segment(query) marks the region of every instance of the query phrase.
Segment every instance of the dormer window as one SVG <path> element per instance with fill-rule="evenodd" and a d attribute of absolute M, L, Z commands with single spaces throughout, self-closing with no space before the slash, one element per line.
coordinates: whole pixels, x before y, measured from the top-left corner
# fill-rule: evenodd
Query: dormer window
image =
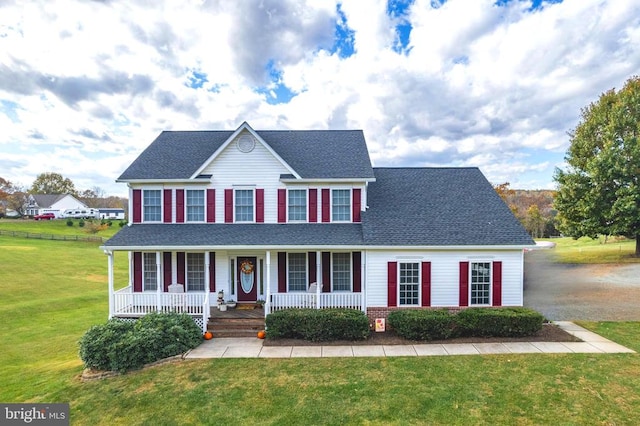
<path fill-rule="evenodd" d="M 235 222 L 254 222 L 254 191 L 251 189 L 236 189 L 234 198 L 235 202 Z"/>

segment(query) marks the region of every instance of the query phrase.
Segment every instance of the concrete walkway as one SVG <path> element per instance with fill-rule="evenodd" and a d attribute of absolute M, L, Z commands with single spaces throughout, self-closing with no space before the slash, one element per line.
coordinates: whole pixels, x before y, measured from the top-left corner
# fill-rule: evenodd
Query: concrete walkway
<path fill-rule="evenodd" d="M 540 353 L 633 353 L 636 352 L 568 321 L 557 321 L 557 325 L 569 333 L 579 338 L 583 342 L 516 342 L 494 343 L 436 344 L 386 345 L 309 346 L 263 346 L 263 340 L 255 338 L 215 338 L 205 342 L 185 355 L 186 359 L 207 358 L 286 358 L 309 357 L 376 357 L 409 356 L 470 355 L 485 354 Z"/>

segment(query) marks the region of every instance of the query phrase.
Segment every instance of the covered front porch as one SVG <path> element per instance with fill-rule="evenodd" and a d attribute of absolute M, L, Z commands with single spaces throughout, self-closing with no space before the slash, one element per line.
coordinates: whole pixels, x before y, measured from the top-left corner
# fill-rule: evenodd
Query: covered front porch
<path fill-rule="evenodd" d="M 152 312 L 176 312 L 190 314 L 205 332 L 212 312 L 219 309 L 219 304 L 255 304 L 264 305 L 264 316 L 274 311 L 291 308 L 350 308 L 366 311 L 364 285 L 363 281 L 365 264 L 362 252 L 358 251 L 246 250 L 177 250 L 167 247 L 167 250 L 143 251 L 127 251 L 129 278 L 125 286 L 116 290 L 114 276 L 115 250 L 104 250 L 108 257 L 109 279 L 109 317 L 136 318 Z"/>

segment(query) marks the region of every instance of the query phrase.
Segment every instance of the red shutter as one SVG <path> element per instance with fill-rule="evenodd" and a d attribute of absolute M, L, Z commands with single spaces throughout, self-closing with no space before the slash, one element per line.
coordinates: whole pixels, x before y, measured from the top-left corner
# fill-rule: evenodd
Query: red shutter
<path fill-rule="evenodd" d="M 233 223 L 233 189 L 225 189 L 224 193 L 225 203 L 225 223 Z"/>
<path fill-rule="evenodd" d="M 264 189 L 256 189 L 256 222 L 259 223 L 263 223 L 264 221 Z"/>
<path fill-rule="evenodd" d="M 133 252 L 133 282 L 134 292 L 142 292 L 143 269 L 142 260 L 142 252 Z"/>
<path fill-rule="evenodd" d="M 493 297 L 493 306 L 502 306 L 502 261 L 494 261 L 493 264 L 492 289 Z"/>
<path fill-rule="evenodd" d="M 185 202 L 184 198 L 185 196 L 184 189 L 177 189 L 176 192 L 176 222 L 178 223 L 182 223 L 184 222 L 185 210 L 184 206 Z"/>
<path fill-rule="evenodd" d="M 331 215 L 330 214 L 330 189 L 321 189 L 322 205 L 322 222 L 330 222 Z"/>
<path fill-rule="evenodd" d="M 468 294 L 469 290 L 468 286 L 469 276 L 469 262 L 459 262 L 459 306 L 463 307 L 469 305 L 468 300 Z"/>
<path fill-rule="evenodd" d="M 310 283 L 317 282 L 317 265 L 316 252 L 308 252 L 308 263 L 309 281 Z"/>
<path fill-rule="evenodd" d="M 209 223 L 215 223 L 215 189 L 207 189 L 206 194 L 207 201 L 206 202 L 206 221 Z"/>
<path fill-rule="evenodd" d="M 317 189 L 309 189 L 308 193 L 309 201 L 308 199 L 309 213 L 308 211 L 309 218 L 309 222 L 312 223 L 316 223 L 318 218 L 317 217 Z"/>
<path fill-rule="evenodd" d="M 286 223 L 286 189 L 278 189 L 277 198 L 277 211 L 278 209 L 277 217 L 278 223 Z"/>
<path fill-rule="evenodd" d="M 388 307 L 393 307 L 397 306 L 397 269 L 398 265 L 397 262 L 388 262 L 388 295 L 387 293 L 388 299 L 388 304 L 387 302 Z"/>
<path fill-rule="evenodd" d="M 361 188 L 354 188 L 352 191 L 352 214 L 353 222 L 361 222 Z"/>
<path fill-rule="evenodd" d="M 361 252 L 352 252 L 352 261 L 353 269 L 352 273 L 353 279 L 353 292 L 357 293 L 361 292 L 362 285 L 361 280 Z"/>
<path fill-rule="evenodd" d="M 164 287 L 164 293 L 169 291 L 169 287 L 172 283 L 172 271 L 171 256 L 171 252 L 163 252 L 163 265 Z"/>
<path fill-rule="evenodd" d="M 166 189 L 162 192 L 164 192 L 164 197 L 163 204 L 164 202 L 163 211 L 163 222 L 166 223 L 171 223 L 172 221 L 172 190 L 170 189 Z"/>
<path fill-rule="evenodd" d="M 185 252 L 178 252 L 177 255 L 177 283 L 185 285 L 185 290 L 186 292 L 185 271 Z"/>
<path fill-rule="evenodd" d="M 322 252 L 321 257 L 322 255 L 322 281 L 323 279 L 322 288 L 322 292 L 331 292 L 331 267 L 330 269 L 331 253 L 329 252 Z"/>
<path fill-rule="evenodd" d="M 142 191 L 139 189 L 133 189 L 133 223 L 142 223 Z"/>
<path fill-rule="evenodd" d="M 216 283 L 215 274 L 216 270 L 215 265 L 215 252 L 210 252 L 209 267 L 209 277 L 210 275 L 209 288 L 210 292 L 215 292 L 216 290 Z"/>
<path fill-rule="evenodd" d="M 278 293 L 287 293 L 286 261 L 286 252 L 278 252 Z"/>
<path fill-rule="evenodd" d="M 422 295 L 421 306 L 426 307 L 431 306 L 431 262 L 422 262 L 422 268 L 421 287 Z"/>

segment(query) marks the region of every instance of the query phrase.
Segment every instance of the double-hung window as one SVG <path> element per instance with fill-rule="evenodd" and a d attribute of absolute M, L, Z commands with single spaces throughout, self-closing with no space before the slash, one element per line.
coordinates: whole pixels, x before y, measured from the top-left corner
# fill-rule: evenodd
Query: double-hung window
<path fill-rule="evenodd" d="M 187 253 L 187 287 L 186 285 L 187 291 L 205 291 L 205 270 L 204 253 Z"/>
<path fill-rule="evenodd" d="M 291 221 L 303 221 L 303 222 L 307 220 L 307 191 L 303 189 L 298 189 L 294 190 L 288 190 L 288 220 Z"/>
<path fill-rule="evenodd" d="M 419 306 L 420 275 L 420 263 L 399 263 L 399 305 L 412 306 Z"/>
<path fill-rule="evenodd" d="M 351 291 L 351 253 L 333 253 L 332 277 L 333 291 Z"/>
<path fill-rule="evenodd" d="M 205 219 L 205 190 L 186 190 L 186 216 L 188 222 L 203 222 Z"/>
<path fill-rule="evenodd" d="M 156 254 L 154 253 L 143 253 L 143 291 L 157 291 L 157 277 Z"/>
<path fill-rule="evenodd" d="M 235 222 L 254 222 L 254 191 L 251 189 L 235 189 Z"/>
<path fill-rule="evenodd" d="M 341 221 L 351 221 L 351 191 L 348 189 L 332 189 L 332 221 L 336 222 Z"/>
<path fill-rule="evenodd" d="M 307 264 L 306 253 L 288 253 L 288 291 L 307 291 Z"/>
<path fill-rule="evenodd" d="M 162 220 L 161 203 L 161 190 L 143 190 L 143 210 L 144 214 L 143 219 L 146 222 L 159 222 Z"/>
<path fill-rule="evenodd" d="M 470 305 L 490 305 L 491 274 L 491 264 L 488 262 L 478 262 L 476 263 L 471 263 L 470 292 Z"/>

